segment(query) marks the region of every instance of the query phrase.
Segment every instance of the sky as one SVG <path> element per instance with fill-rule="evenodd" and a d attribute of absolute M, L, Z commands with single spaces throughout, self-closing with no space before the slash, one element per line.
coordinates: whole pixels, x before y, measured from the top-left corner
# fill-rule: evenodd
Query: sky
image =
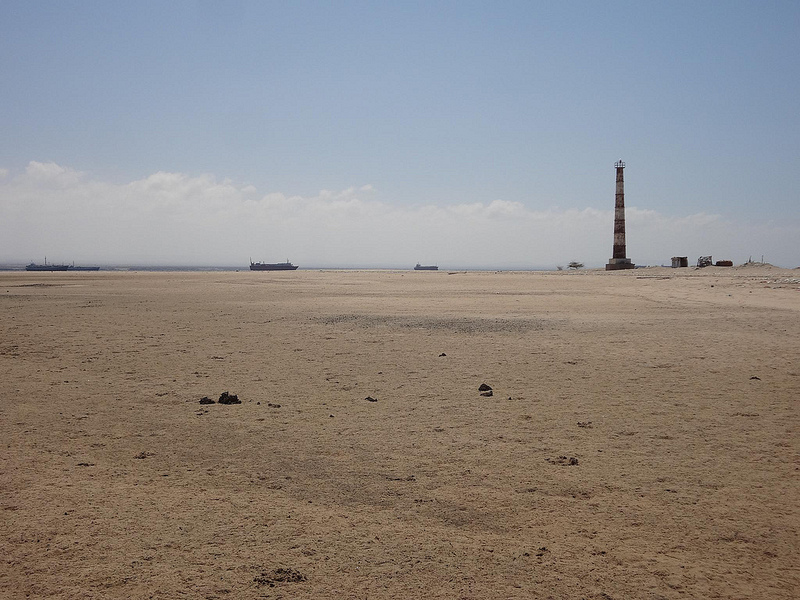
<path fill-rule="evenodd" d="M 418 262 L 449 268 L 554 268 L 574 260 L 593 268 L 606 264 L 612 252 L 616 160 L 626 161 L 627 255 L 637 264 L 669 264 L 671 256 L 767 261 L 783 267 L 800 267 L 800 3 L 793 1 L 548 2 L 516 1 L 191 1 L 149 2 L 3 0 L 0 13 L 0 265 L 48 261 L 82 264 L 247 266 L 248 260 L 291 261 L 304 267 L 409 267 Z"/>

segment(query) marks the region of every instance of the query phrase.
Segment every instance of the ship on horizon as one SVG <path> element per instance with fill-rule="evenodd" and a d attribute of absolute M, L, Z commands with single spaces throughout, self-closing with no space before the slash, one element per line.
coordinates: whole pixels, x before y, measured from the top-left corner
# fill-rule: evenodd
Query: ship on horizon
<path fill-rule="evenodd" d="M 436 271 L 438 271 L 438 265 L 422 265 L 419 263 L 417 263 L 414 268 L 414 270 Z"/>
<path fill-rule="evenodd" d="M 250 258 L 250 270 L 257 271 L 277 271 L 294 270 L 298 269 L 298 265 L 293 265 L 288 259 L 282 263 L 268 263 L 254 262 Z"/>
<path fill-rule="evenodd" d="M 44 264 L 37 264 L 32 262 L 25 267 L 26 271 L 66 271 L 69 269 L 69 265 L 63 264 L 64 265 L 48 264 L 47 262 L 46 255 L 44 258 Z"/>
<path fill-rule="evenodd" d="M 25 267 L 26 271 L 35 271 L 39 272 L 46 271 L 99 271 L 100 267 L 98 266 L 76 266 L 73 261 L 73 265 L 61 264 L 48 264 L 45 256 L 44 264 L 37 264 L 32 262 Z"/>
<path fill-rule="evenodd" d="M 69 269 L 69 265 L 63 265 L 47 264 L 45 260 L 44 264 L 29 263 L 25 268 L 26 271 L 66 271 Z"/>

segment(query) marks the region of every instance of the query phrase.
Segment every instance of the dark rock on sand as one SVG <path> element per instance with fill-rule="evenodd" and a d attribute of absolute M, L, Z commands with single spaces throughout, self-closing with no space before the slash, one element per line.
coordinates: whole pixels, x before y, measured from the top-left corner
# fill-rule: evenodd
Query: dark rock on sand
<path fill-rule="evenodd" d="M 578 459 L 574 457 L 560 456 L 556 458 L 550 458 L 546 459 L 547 462 L 554 465 L 573 466 L 578 465 Z"/>
<path fill-rule="evenodd" d="M 225 405 L 236 404 L 241 404 L 241 401 L 239 400 L 237 395 L 232 395 L 225 391 L 220 396 L 218 402 Z"/>
<path fill-rule="evenodd" d="M 294 583 L 303 582 L 307 580 L 306 576 L 296 569 L 290 568 L 278 568 L 271 571 L 263 572 L 254 578 L 254 582 L 259 585 L 268 585 L 272 587 L 277 583 Z"/>
<path fill-rule="evenodd" d="M 199 403 L 204 405 L 208 404 L 212 404 L 216 403 L 214 400 L 208 397 L 204 397 L 200 399 Z"/>
<path fill-rule="evenodd" d="M 479 386 L 478 391 L 483 392 L 488 391 L 492 391 L 492 387 L 486 384 L 487 383 L 483 383 Z"/>
<path fill-rule="evenodd" d="M 489 397 L 493 396 L 493 392 L 490 388 L 490 390 L 482 392 L 481 393 L 480 395 L 485 397 Z"/>
<path fill-rule="evenodd" d="M 371 402 L 377 402 L 377 399 L 374 398 L 370 396 L 367 396 L 365 399 L 366 401 Z"/>

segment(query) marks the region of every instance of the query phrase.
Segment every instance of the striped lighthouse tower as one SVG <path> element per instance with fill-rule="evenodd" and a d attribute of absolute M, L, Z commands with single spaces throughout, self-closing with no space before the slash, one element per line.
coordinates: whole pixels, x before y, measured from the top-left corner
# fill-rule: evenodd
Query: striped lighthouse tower
<path fill-rule="evenodd" d="M 614 229 L 613 250 L 612 257 L 606 265 L 606 270 L 634 269 L 635 265 L 626 256 L 625 217 L 624 192 L 624 177 L 623 172 L 626 164 L 621 160 L 615 162 L 616 174 L 616 185 Z"/>

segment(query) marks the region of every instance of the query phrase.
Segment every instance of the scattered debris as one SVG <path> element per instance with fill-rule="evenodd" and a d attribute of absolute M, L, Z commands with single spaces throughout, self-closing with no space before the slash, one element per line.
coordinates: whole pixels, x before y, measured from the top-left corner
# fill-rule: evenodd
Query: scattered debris
<path fill-rule="evenodd" d="M 371 402 L 377 402 L 377 399 L 374 398 L 370 396 L 367 396 L 365 399 L 366 401 Z"/>
<path fill-rule="evenodd" d="M 413 474 L 406 477 L 398 477 L 386 476 L 386 479 L 390 481 L 405 481 L 412 482 L 416 481 L 415 477 Z"/>
<path fill-rule="evenodd" d="M 697 261 L 697 267 L 700 268 L 712 266 L 713 264 L 712 256 L 700 256 Z"/>
<path fill-rule="evenodd" d="M 220 396 L 218 402 L 225 405 L 238 404 L 242 404 L 237 395 L 232 395 L 225 391 Z"/>
<path fill-rule="evenodd" d="M 266 571 L 255 577 L 253 581 L 259 585 L 268 585 L 273 588 L 276 583 L 294 583 L 303 582 L 307 580 L 306 576 L 296 569 L 288 568 L 278 568 L 271 571 Z"/>
<path fill-rule="evenodd" d="M 482 383 L 477 390 L 481 392 L 490 391 L 492 390 L 492 387 L 486 384 L 487 383 Z"/>
<path fill-rule="evenodd" d="M 154 453 L 144 451 L 142 452 L 133 457 L 136 459 L 145 459 L 149 457 L 154 456 Z"/>
<path fill-rule="evenodd" d="M 208 404 L 215 404 L 216 402 L 212 399 L 208 397 L 204 397 L 200 399 L 199 404 L 207 405 Z"/>
<path fill-rule="evenodd" d="M 87 467 L 95 466 L 95 463 L 83 462 L 79 463 L 76 466 Z"/>
<path fill-rule="evenodd" d="M 546 461 L 551 464 L 567 466 L 573 466 L 578 465 L 578 459 L 574 457 L 560 456 L 556 458 L 547 458 Z"/>
<path fill-rule="evenodd" d="M 578 427 L 585 428 L 593 428 L 592 421 L 587 421 L 585 422 L 579 422 L 577 423 Z"/>
<path fill-rule="evenodd" d="M 268 403 L 267 406 L 271 408 L 281 408 L 281 406 L 280 404 Z"/>

